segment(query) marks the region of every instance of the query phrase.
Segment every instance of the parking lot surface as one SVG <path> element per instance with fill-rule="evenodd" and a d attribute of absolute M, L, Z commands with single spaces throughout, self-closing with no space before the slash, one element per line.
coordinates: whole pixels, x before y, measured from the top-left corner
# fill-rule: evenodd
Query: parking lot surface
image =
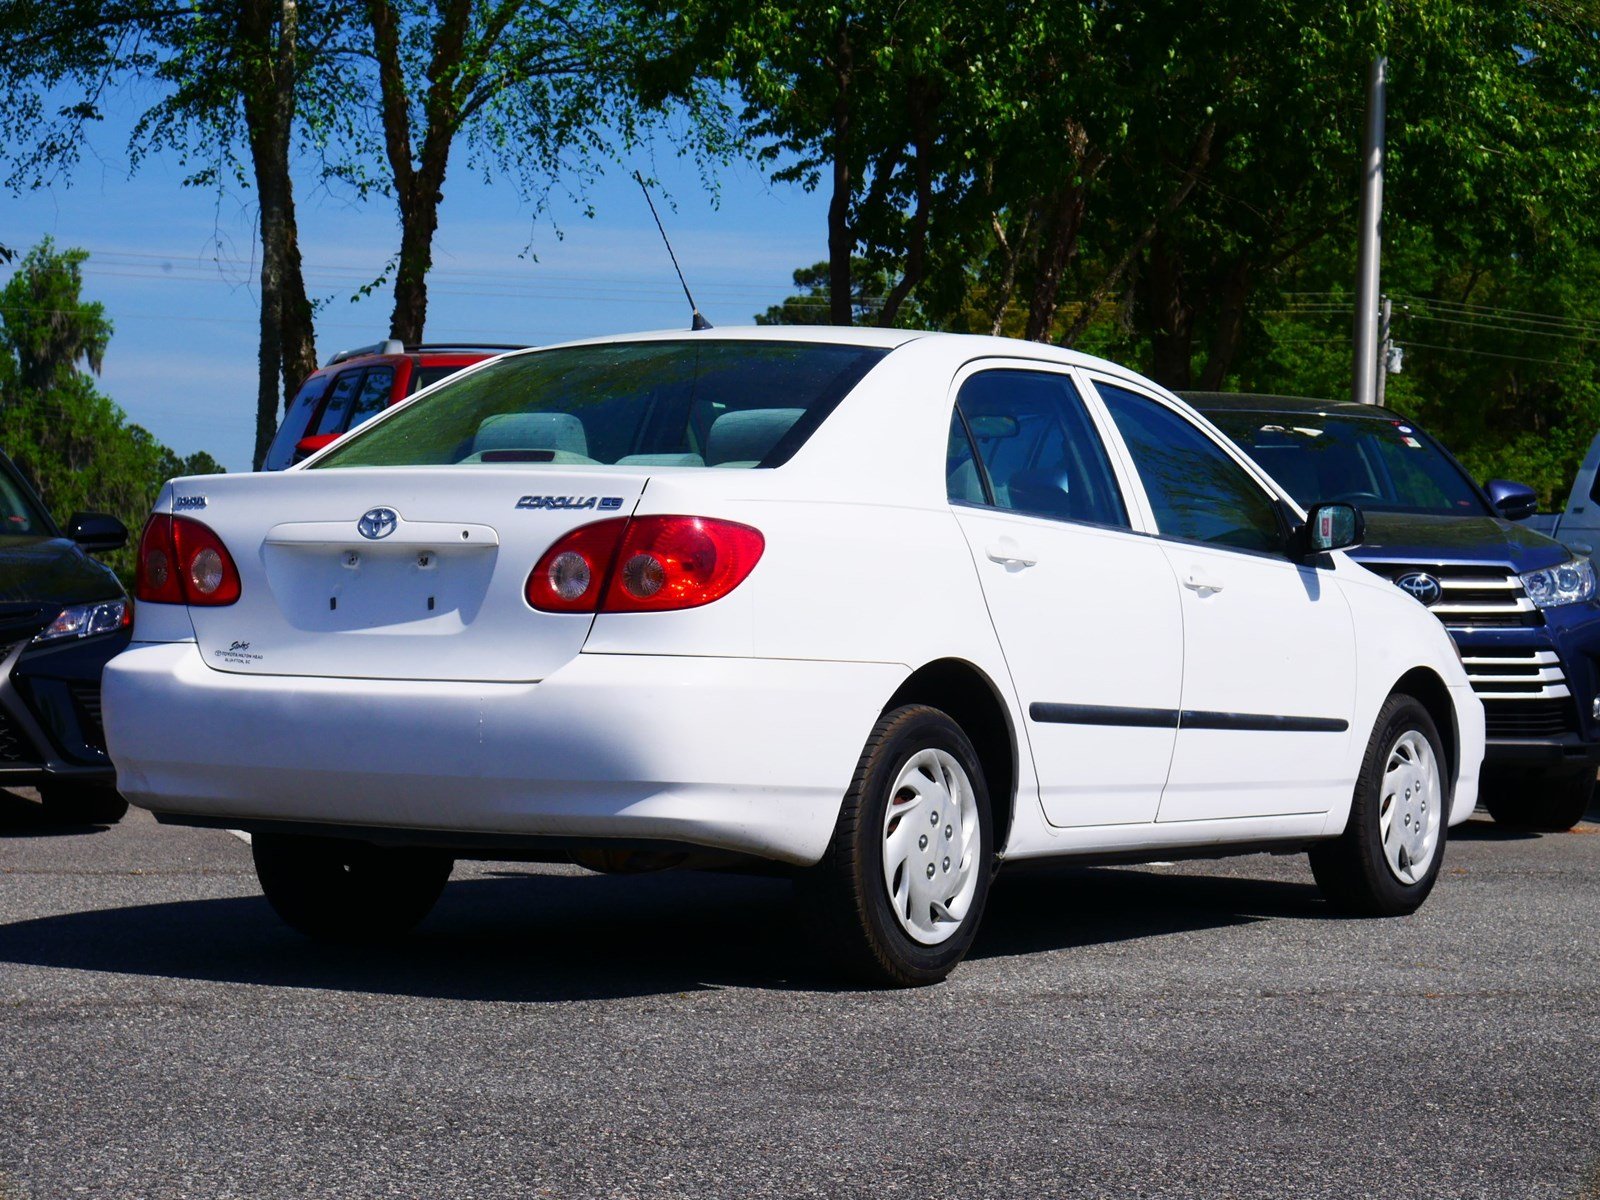
<path fill-rule="evenodd" d="M 945 985 L 914 992 L 841 991 L 808 938 L 808 916 L 784 880 L 678 874 L 618 877 L 526 864 L 461 864 L 435 913 L 403 944 L 354 952 L 314 946 L 280 925 L 257 892 L 246 844 L 225 832 L 163 828 L 136 810 L 120 826 L 93 831 L 45 827 L 27 793 L 0 793 L 0 1200 L 70 1197 L 305 1197 L 1208 1196 L 1600 1198 L 1600 824 L 1549 836 L 1509 836 L 1481 817 L 1453 834 L 1438 889 L 1417 917 L 1386 921 L 1336 920 L 1318 899 L 1303 858 L 1259 856 L 1173 866 L 1019 870 L 1000 876 L 974 954 Z"/>

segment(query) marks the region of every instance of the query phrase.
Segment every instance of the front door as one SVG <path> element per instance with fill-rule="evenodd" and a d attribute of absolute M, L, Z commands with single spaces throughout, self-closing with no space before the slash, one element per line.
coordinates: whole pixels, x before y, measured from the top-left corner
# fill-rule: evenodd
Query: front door
<path fill-rule="evenodd" d="M 1234 457 L 1183 415 L 1155 398 L 1107 380 L 1096 385 L 1133 461 L 1182 597 L 1185 664 L 1181 711 L 1174 755 L 1158 818 L 1165 821 L 1319 813 L 1348 798 L 1349 724 L 1355 701 L 1355 640 L 1350 607 L 1330 573 L 1287 557 L 1287 526 L 1279 504 Z"/>
<path fill-rule="evenodd" d="M 1155 820 L 1173 749 L 1183 673 L 1183 620 L 1175 581 L 1159 541 L 1129 530 L 1128 512 L 1105 450 L 1068 373 L 995 367 L 975 371 L 961 384 L 952 425 L 948 477 L 953 508 L 975 560 L 986 600 L 1020 698 L 1046 816 L 1057 827 L 1148 822 Z"/>

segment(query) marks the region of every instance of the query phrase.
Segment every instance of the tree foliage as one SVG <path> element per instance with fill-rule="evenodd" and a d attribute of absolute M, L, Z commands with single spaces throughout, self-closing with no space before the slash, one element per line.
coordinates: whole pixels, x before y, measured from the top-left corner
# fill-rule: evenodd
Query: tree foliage
<path fill-rule="evenodd" d="M 0 449 L 11 457 L 60 522 L 77 510 L 111 512 L 137 534 L 164 480 L 178 475 L 217 473 L 222 468 L 204 451 L 183 459 L 141 427 L 127 422 L 124 412 L 96 388 L 93 377 L 100 369 L 113 331 L 102 304 L 81 299 L 83 250 L 58 251 L 48 239 L 29 253 L 0 293 Z M 132 571 L 132 549 L 108 557 L 125 577 Z"/>

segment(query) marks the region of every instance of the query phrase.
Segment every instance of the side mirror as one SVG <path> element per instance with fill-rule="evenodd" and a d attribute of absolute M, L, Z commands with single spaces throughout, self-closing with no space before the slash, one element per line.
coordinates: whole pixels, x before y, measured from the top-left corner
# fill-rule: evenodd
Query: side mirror
<path fill-rule="evenodd" d="M 1360 544 L 1364 538 L 1365 524 L 1361 511 L 1353 505 L 1342 503 L 1319 503 L 1312 506 L 1308 512 L 1306 522 L 1299 532 L 1300 551 L 1305 556 L 1313 556 L 1335 550 L 1350 548 Z"/>
<path fill-rule="evenodd" d="M 128 541 L 128 530 L 120 520 L 108 514 L 89 512 L 80 512 L 72 515 L 66 531 L 67 537 L 88 552 L 109 552 L 122 548 Z"/>
<path fill-rule="evenodd" d="M 293 462 L 297 463 L 328 446 L 338 438 L 340 434 L 321 434 L 304 437 L 297 442 L 294 455 Z"/>
<path fill-rule="evenodd" d="M 1505 519 L 1515 521 L 1525 519 L 1536 514 L 1538 510 L 1537 496 L 1533 489 L 1524 484 L 1501 479 L 1490 479 L 1485 485 L 1485 489 L 1496 512 Z"/>

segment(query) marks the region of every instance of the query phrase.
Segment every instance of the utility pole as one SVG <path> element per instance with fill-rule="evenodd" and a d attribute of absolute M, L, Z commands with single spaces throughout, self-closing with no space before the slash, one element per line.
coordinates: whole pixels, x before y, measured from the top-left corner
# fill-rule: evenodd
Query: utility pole
<path fill-rule="evenodd" d="M 1387 376 L 1390 372 L 1390 363 L 1392 351 L 1392 303 L 1389 297 L 1384 296 L 1381 303 L 1376 370 L 1376 395 L 1373 403 L 1382 406 L 1385 402 Z"/>
<path fill-rule="evenodd" d="M 1354 330 L 1353 397 L 1357 403 L 1376 404 L 1382 365 L 1378 360 L 1379 340 L 1378 336 L 1382 205 L 1385 121 L 1386 56 L 1373 59 L 1369 69 L 1367 95 L 1367 117 L 1363 148 L 1359 226 L 1357 295 Z"/>

